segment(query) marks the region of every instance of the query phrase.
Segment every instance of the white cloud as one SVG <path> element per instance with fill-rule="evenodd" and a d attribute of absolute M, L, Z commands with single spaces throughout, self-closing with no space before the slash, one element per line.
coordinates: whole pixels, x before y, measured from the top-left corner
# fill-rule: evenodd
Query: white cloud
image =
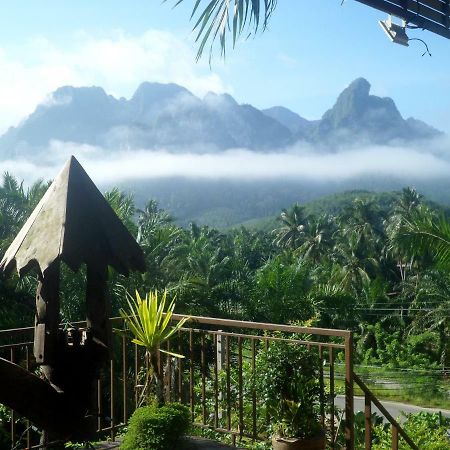
<path fill-rule="evenodd" d="M 248 180 L 275 179 L 328 182 L 368 177 L 394 178 L 407 184 L 437 178 L 447 178 L 450 171 L 450 159 L 448 155 L 424 151 L 417 148 L 376 146 L 333 153 L 319 153 L 308 147 L 297 146 L 284 152 L 258 153 L 244 149 L 229 150 L 225 152 L 196 154 L 190 153 L 175 154 L 163 150 L 155 151 L 143 150 L 117 151 L 86 145 L 54 141 L 45 153 L 46 157 L 34 165 L 28 160 L 4 161 L 0 163 L 0 172 L 7 170 L 30 183 L 38 177 L 46 179 L 54 177 L 71 154 L 76 156 L 97 184 L 108 185 L 129 180 L 139 180 L 166 177 L 185 177 L 207 179 L 237 179 Z"/>
<path fill-rule="evenodd" d="M 192 46 L 180 39 L 172 33 L 158 30 L 150 30 L 141 35 L 134 37 L 119 31 L 105 37 L 97 38 L 84 33 L 76 33 L 69 48 L 41 37 L 24 44 L 19 52 L 0 47 L 0 133 L 32 112 L 38 103 L 42 102 L 50 92 L 63 85 L 85 86 L 98 85 L 113 95 L 130 97 L 141 81 L 172 82 L 185 86 L 196 94 L 202 96 L 209 91 L 219 92 L 232 91 L 231 86 L 226 86 L 218 75 L 211 71 L 205 62 L 195 63 L 195 54 Z"/>

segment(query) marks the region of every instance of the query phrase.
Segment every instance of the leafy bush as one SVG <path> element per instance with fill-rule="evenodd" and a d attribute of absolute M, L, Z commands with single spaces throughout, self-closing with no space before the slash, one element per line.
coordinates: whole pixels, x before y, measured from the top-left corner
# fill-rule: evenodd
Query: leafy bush
<path fill-rule="evenodd" d="M 8 410 L 5 406 L 0 404 L 0 449 L 6 449 L 11 447 L 11 437 L 9 431 L 9 421 L 12 419 Z"/>
<path fill-rule="evenodd" d="M 360 357 L 360 363 L 370 365 L 381 365 L 392 368 L 419 368 L 430 369 L 439 368 L 437 361 L 439 360 L 438 349 L 439 336 L 437 332 L 428 331 L 418 334 L 409 334 L 399 325 L 396 330 L 385 330 L 381 321 L 373 325 L 365 325 L 363 335 L 357 338 L 357 352 Z"/>
<path fill-rule="evenodd" d="M 450 441 L 447 433 L 447 429 L 450 425 L 450 420 L 441 417 L 437 414 L 421 413 L 415 414 L 408 414 L 406 420 L 402 426 L 407 434 L 418 447 L 422 450 L 448 450 L 450 447 Z M 373 450 L 391 450 L 391 434 L 390 427 L 386 425 L 380 425 L 375 428 L 374 435 L 376 443 L 372 446 Z M 408 449 L 410 448 L 401 438 L 399 446 L 399 450 Z"/>
<path fill-rule="evenodd" d="M 321 430 L 318 412 L 318 403 L 320 394 L 319 377 L 320 360 L 317 354 L 310 351 L 305 347 L 300 345 L 292 345 L 282 341 L 272 342 L 267 350 L 262 352 L 258 355 L 256 385 L 261 399 L 266 403 L 269 414 L 275 420 L 274 431 L 281 436 L 290 437 L 308 438 L 317 435 Z"/>
<path fill-rule="evenodd" d="M 143 407 L 136 410 L 130 419 L 128 429 L 121 446 L 121 450 L 172 450 L 178 446 L 180 439 L 188 430 L 190 423 L 190 414 L 188 408 L 180 404 L 174 403 L 160 407 L 152 406 Z"/>

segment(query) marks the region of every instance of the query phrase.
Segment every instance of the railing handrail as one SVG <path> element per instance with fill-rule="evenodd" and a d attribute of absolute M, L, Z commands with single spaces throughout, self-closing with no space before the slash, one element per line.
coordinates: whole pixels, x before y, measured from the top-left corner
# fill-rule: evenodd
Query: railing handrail
<path fill-rule="evenodd" d="M 190 316 L 188 326 L 192 333 L 198 328 L 200 324 L 211 326 L 218 329 L 209 332 L 221 334 L 227 337 L 241 339 L 253 339 L 252 333 L 243 330 L 255 330 L 264 338 L 273 339 L 282 338 L 282 336 L 271 336 L 263 332 L 282 332 L 296 334 L 308 334 L 308 335 L 342 339 L 344 342 L 338 343 L 331 338 L 331 342 L 315 342 L 321 339 L 309 340 L 304 340 L 302 336 L 292 336 L 294 341 L 303 345 L 316 346 L 320 355 L 328 346 L 331 364 L 335 364 L 333 350 L 344 350 L 346 366 L 345 377 L 346 395 L 345 418 L 345 433 L 346 449 L 354 450 L 354 419 L 353 396 L 353 349 L 352 332 L 348 330 L 339 330 L 291 325 L 256 322 L 199 316 Z M 0 338 L 17 337 L 25 341 L 24 333 L 30 333 L 34 332 L 34 327 L 27 327 L 8 330 L 0 330 Z M 109 322 L 114 326 L 120 327 L 123 322 L 123 317 L 112 317 Z M 86 327 L 86 321 L 80 321 L 69 324 L 81 328 Z M 182 314 L 173 314 L 173 320 L 178 321 L 187 316 Z M 111 380 L 113 380 L 113 361 L 111 361 Z M 21 344 L 32 345 L 29 341 Z M 123 380 L 127 379 L 124 371 Z M 122 367 L 126 367 L 125 359 Z M 124 340 L 122 345 L 126 345 Z M 124 412 L 124 417 L 128 416 Z"/>
<path fill-rule="evenodd" d="M 293 333 L 303 333 L 317 335 L 330 336 L 346 338 L 350 336 L 351 331 L 347 330 L 309 327 L 259 322 L 244 321 L 231 319 L 216 318 L 201 316 L 194 316 L 186 314 L 173 314 L 172 318 L 178 321 L 187 316 L 194 322 L 213 325 L 240 328 L 244 328 L 271 331 L 281 331 Z M 25 327 L 21 328 L 0 330 L 0 338 L 4 335 L 12 336 L 26 332 L 33 331 L 35 327 Z M 122 317 L 112 317 L 109 321 L 114 322 L 122 320 Z M 87 321 L 78 321 L 73 323 L 73 325 L 85 325 Z"/>
<path fill-rule="evenodd" d="M 175 320 L 180 320 L 188 316 L 190 317 L 190 321 L 211 325 L 253 329 L 272 331 L 284 331 L 284 332 L 330 336 L 348 338 L 352 332 L 348 330 L 332 329 L 308 327 L 289 325 L 278 324 L 259 322 L 244 321 L 231 319 L 226 319 L 178 314 L 173 314 L 172 318 Z"/>
<path fill-rule="evenodd" d="M 375 396 L 372 392 L 357 374 L 353 373 L 353 377 L 354 381 L 364 393 L 365 395 L 369 397 L 371 401 L 385 417 L 393 427 L 395 427 L 397 431 L 410 447 L 414 450 L 420 450 L 415 443 L 414 443 L 401 426 L 392 416 L 382 404 Z"/>
<path fill-rule="evenodd" d="M 34 329 L 34 327 L 24 327 L 22 328 L 4 329 L 0 329 L 0 338 L 4 336 L 9 336 L 7 337 L 14 336 L 27 332 L 33 331 Z"/>

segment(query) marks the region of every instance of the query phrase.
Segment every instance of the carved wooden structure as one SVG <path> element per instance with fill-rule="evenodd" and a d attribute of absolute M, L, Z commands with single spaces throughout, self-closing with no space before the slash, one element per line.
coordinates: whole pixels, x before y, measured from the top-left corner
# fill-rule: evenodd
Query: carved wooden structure
<path fill-rule="evenodd" d="M 94 387 L 101 365 L 107 360 L 110 341 L 109 308 L 107 281 L 107 270 L 109 265 L 125 276 L 132 270 L 145 271 L 143 252 L 75 158 L 71 158 L 49 188 L 5 254 L 0 264 L 0 269 L 9 273 L 15 266 L 20 277 L 32 269 L 37 269 L 39 276 L 36 298 L 34 356 L 47 380 L 42 379 L 7 361 L 0 358 L 0 402 L 12 408 L 57 439 L 86 439 L 95 432 L 97 421 L 94 398 Z M 81 331 L 76 329 L 64 331 L 59 328 L 60 301 L 59 297 L 61 261 L 77 272 L 84 263 L 87 275 L 86 292 L 87 329 Z"/>

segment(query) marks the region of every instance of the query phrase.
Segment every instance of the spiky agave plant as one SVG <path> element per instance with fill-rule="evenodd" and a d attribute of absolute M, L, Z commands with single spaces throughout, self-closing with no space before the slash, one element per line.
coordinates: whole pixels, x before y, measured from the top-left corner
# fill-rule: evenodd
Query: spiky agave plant
<path fill-rule="evenodd" d="M 159 296 L 157 291 L 147 293 L 143 299 L 137 290 L 134 297 L 128 294 L 127 302 L 128 304 L 128 311 L 121 309 L 120 314 L 123 319 L 125 324 L 133 336 L 132 342 L 145 349 L 146 373 L 145 382 L 138 403 L 140 407 L 149 397 L 149 390 L 153 381 L 157 398 L 158 404 L 164 404 L 163 380 L 162 373 L 158 366 L 158 353 L 162 352 L 177 358 L 184 358 L 183 355 L 161 349 L 162 344 L 168 341 L 185 323 L 190 317 L 185 317 L 172 326 L 170 324 L 175 306 L 175 298 L 171 301 L 166 310 L 165 309 L 167 298 L 167 291 L 165 291 Z"/>

